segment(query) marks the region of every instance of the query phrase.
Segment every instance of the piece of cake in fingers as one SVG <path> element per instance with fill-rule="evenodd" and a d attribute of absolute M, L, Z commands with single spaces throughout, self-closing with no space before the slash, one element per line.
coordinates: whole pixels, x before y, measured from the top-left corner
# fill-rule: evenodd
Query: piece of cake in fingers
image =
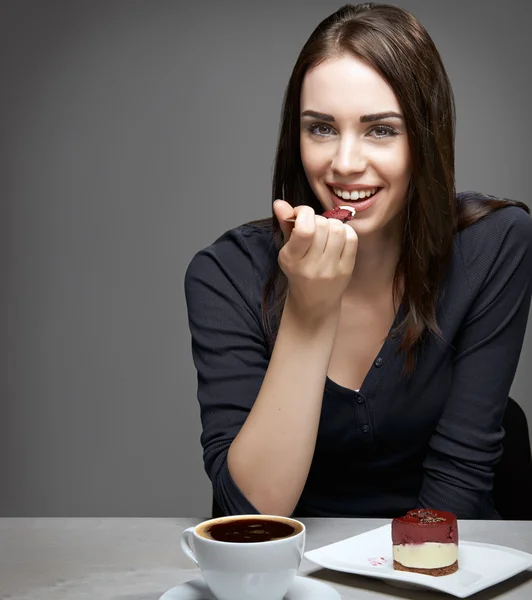
<path fill-rule="evenodd" d="M 354 219 L 356 212 L 355 208 L 351 206 L 337 206 L 332 209 L 324 212 L 322 215 L 323 217 L 337 219 L 345 223 L 349 221 Z"/>

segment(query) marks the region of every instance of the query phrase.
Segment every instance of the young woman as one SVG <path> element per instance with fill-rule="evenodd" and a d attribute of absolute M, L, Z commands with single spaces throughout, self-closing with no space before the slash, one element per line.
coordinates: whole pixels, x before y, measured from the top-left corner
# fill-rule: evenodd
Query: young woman
<path fill-rule="evenodd" d="M 456 194 L 454 183 L 454 108 L 451 88 L 442 61 L 428 33 L 412 15 L 397 7 L 370 3 L 343 7 L 320 23 L 303 48 L 288 82 L 274 172 L 272 218 L 233 229 L 194 257 L 186 274 L 185 286 L 203 429 L 204 460 L 217 503 L 226 514 L 259 512 L 279 515 L 393 517 L 418 506 L 450 510 L 462 518 L 497 518 L 491 497 L 493 469 L 501 454 L 501 422 L 523 342 L 532 291 L 532 221 L 524 204 L 473 193 Z M 319 214 L 341 204 L 355 208 L 355 217 L 346 223 Z"/>

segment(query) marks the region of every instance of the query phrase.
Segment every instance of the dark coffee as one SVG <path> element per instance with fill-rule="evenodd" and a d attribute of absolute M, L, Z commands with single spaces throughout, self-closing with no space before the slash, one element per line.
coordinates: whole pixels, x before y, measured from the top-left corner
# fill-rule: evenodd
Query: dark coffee
<path fill-rule="evenodd" d="M 290 537 L 302 531 L 302 527 L 296 523 L 291 522 L 283 519 L 263 518 L 259 516 L 255 518 L 237 518 L 219 521 L 204 525 L 196 530 L 199 535 L 206 538 L 224 542 L 245 543 L 250 543 L 265 542 Z"/>

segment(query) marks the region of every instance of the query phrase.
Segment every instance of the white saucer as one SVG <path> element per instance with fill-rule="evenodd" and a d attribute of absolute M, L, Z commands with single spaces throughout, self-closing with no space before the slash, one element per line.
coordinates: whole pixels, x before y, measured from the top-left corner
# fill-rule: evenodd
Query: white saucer
<path fill-rule="evenodd" d="M 309 578 L 297 576 L 294 581 L 284 600 L 341 600 L 340 594 L 330 586 L 320 581 Z M 170 589 L 163 594 L 159 600 L 216 600 L 208 588 L 203 579 L 199 578 Z"/>
<path fill-rule="evenodd" d="M 392 585 L 406 589 L 428 588 L 453 595 L 459 598 L 465 598 L 505 580 L 532 567 L 532 554 L 508 547 L 490 544 L 460 540 L 458 559 L 459 567 L 458 571 L 447 576 L 433 577 L 423 574 L 394 570 L 391 539 L 391 524 L 387 525 L 305 553 L 305 557 L 324 568 L 381 579 Z"/>

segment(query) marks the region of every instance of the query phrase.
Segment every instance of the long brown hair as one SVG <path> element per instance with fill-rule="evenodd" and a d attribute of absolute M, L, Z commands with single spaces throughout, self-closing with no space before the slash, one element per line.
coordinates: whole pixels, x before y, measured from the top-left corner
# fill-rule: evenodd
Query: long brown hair
<path fill-rule="evenodd" d="M 407 201 L 403 214 L 403 236 L 402 249 L 394 277 L 394 299 L 397 309 L 401 291 L 405 317 L 392 334 L 401 334 L 400 349 L 406 352 L 406 371 L 412 372 L 415 365 L 416 350 L 427 331 L 440 336 L 436 315 L 436 305 L 451 257 L 454 233 L 497 209 L 510 205 L 517 205 L 529 211 L 524 203 L 477 196 L 463 202 L 456 202 L 454 165 L 455 109 L 452 89 L 440 56 L 427 31 L 412 14 L 396 6 L 372 3 L 344 6 L 321 22 L 304 45 L 293 69 L 285 94 L 273 176 L 272 199 L 283 198 L 293 206 L 309 205 L 319 214 L 323 209 L 311 190 L 302 165 L 300 150 L 300 96 L 305 73 L 328 58 L 347 55 L 363 60 L 381 75 L 393 89 L 403 112 L 411 152 L 412 174 Z M 262 302 L 263 325 L 271 349 L 274 343 L 287 292 L 287 280 L 276 261 L 264 288 Z M 283 237 L 274 212 L 268 221 L 277 250 L 282 247 Z"/>

